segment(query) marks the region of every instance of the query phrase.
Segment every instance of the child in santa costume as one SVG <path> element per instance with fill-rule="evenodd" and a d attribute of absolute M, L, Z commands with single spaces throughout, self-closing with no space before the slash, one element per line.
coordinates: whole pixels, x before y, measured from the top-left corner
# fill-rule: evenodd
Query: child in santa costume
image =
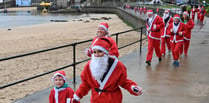
<path fill-rule="evenodd" d="M 187 32 L 187 28 L 184 23 L 181 22 L 180 17 L 177 13 L 173 18 L 174 20 L 174 22 L 168 26 L 168 32 L 170 36 L 171 34 L 170 40 L 171 44 L 171 48 L 173 57 L 174 62 L 173 60 L 173 65 L 177 67 L 179 66 L 179 62 L 180 50 L 183 44 L 184 40 L 184 34 L 185 36 Z"/>
<path fill-rule="evenodd" d="M 199 9 L 194 8 L 196 7 L 194 5 L 193 7 L 190 12 L 191 12 L 192 19 L 194 22 L 195 15 L 198 10 Z"/>
<path fill-rule="evenodd" d="M 155 13 L 154 15 L 152 10 L 148 10 L 147 13 L 147 17 L 148 17 L 146 21 L 147 34 L 148 40 L 148 51 L 146 59 L 146 63 L 149 65 L 151 65 L 151 62 L 153 53 L 153 49 L 155 49 L 155 52 L 157 56 L 159 59 L 160 62 L 161 60 L 161 56 L 162 56 L 160 51 L 160 47 L 161 33 L 161 28 L 162 30 L 164 26 L 163 19 L 161 17 L 156 14 Z"/>
<path fill-rule="evenodd" d="M 81 83 L 74 95 L 74 100 L 78 101 L 85 96 L 91 89 L 91 97 L 90 102 L 93 103 L 122 103 L 122 93 L 120 87 L 122 87 L 129 91 L 131 94 L 136 95 L 141 95 L 143 90 L 139 87 L 138 87 L 136 83 L 129 79 L 127 79 L 127 73 L 126 68 L 123 63 L 119 61 L 116 57 L 110 57 L 109 54 L 111 46 L 109 38 L 105 37 L 101 37 L 94 43 L 92 47 L 93 53 L 91 60 L 87 62 L 81 74 Z"/>
<path fill-rule="evenodd" d="M 66 82 L 67 82 L 67 79 L 64 71 L 59 71 L 55 72 L 55 73 L 52 78 L 52 80 L 55 86 L 54 87 L 51 91 L 49 97 L 49 103 L 72 103 L 73 96 L 74 92 L 68 85 Z"/>
<path fill-rule="evenodd" d="M 173 19 L 169 14 L 169 10 L 165 10 L 165 11 L 162 18 L 163 18 L 163 22 L 165 26 L 163 26 L 165 27 L 160 30 L 162 30 L 161 37 L 161 54 L 164 56 L 166 53 L 166 46 L 167 44 L 167 49 L 169 54 L 171 52 L 170 39 L 170 35 L 168 34 L 167 27 L 170 26 L 168 25 L 173 23 Z"/>
<path fill-rule="evenodd" d="M 110 37 L 108 31 L 109 25 L 107 23 L 103 23 L 103 22 L 98 25 L 97 35 L 93 40 L 91 44 L 91 46 L 92 48 L 92 44 L 93 46 L 94 44 L 98 39 L 98 38 L 103 37 L 108 37 L 111 43 L 110 54 L 109 55 L 118 57 L 119 55 L 119 54 L 116 42 L 115 41 L 115 40 Z M 89 57 L 91 57 L 91 56 L 93 53 L 92 49 L 90 48 L 88 48 L 85 50 L 85 54 Z"/>
<path fill-rule="evenodd" d="M 182 55 L 184 50 L 184 55 L 187 56 L 188 51 L 190 43 L 191 35 L 191 30 L 192 30 L 194 26 L 194 22 L 193 21 L 189 16 L 189 15 L 188 11 L 184 11 L 183 14 L 183 21 L 185 25 L 187 28 L 187 32 L 184 36 L 184 40 L 183 45 L 181 49 L 181 52 L 180 52 Z"/>

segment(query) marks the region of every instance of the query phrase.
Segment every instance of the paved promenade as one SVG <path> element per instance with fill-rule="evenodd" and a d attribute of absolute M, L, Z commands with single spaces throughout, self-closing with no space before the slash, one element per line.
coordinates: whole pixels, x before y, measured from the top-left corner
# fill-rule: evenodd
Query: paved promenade
<path fill-rule="evenodd" d="M 206 24 L 200 31 L 198 25 L 196 25 L 192 32 L 192 38 L 189 51 L 188 56 L 181 56 L 180 61 L 180 66 L 175 68 L 172 64 L 172 55 L 167 55 L 162 58 L 162 62 L 158 63 L 158 59 L 154 54 L 151 66 L 146 66 L 145 62 L 146 55 L 147 51 L 145 46 L 142 51 L 142 56 L 139 55 L 139 51 L 134 52 L 119 59 L 127 66 L 128 78 L 134 81 L 143 88 L 143 95 L 139 96 L 134 96 L 129 94 L 126 90 L 122 89 L 123 91 L 123 103 L 209 103 L 209 26 L 205 26 L 209 23 L 209 18 L 206 18 Z M 47 89 L 42 91 L 41 91 L 15 102 L 16 103 L 48 103 L 48 97 L 51 87 Z M 82 99 L 80 103 L 89 103 L 90 97 L 90 91 L 89 94 Z M 80 85 L 80 81 L 77 76 L 77 83 L 76 88 Z M 72 83 L 70 86 L 73 87 Z"/>

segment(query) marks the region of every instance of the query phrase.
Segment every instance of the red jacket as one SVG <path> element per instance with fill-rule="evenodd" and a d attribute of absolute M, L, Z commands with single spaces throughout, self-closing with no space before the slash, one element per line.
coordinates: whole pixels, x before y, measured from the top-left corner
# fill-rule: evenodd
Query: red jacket
<path fill-rule="evenodd" d="M 148 33 L 148 37 L 153 39 L 160 40 L 161 38 L 160 39 L 161 34 L 161 30 L 164 26 L 163 19 L 159 16 L 155 14 L 153 16 L 152 23 L 150 24 L 148 23 L 148 19 L 147 17 L 146 24 L 146 28 L 149 29 L 149 27 L 151 31 L 150 32 L 146 32 Z"/>
<path fill-rule="evenodd" d="M 90 61 L 85 65 L 84 69 L 81 74 L 81 79 L 82 81 L 80 85 L 75 94 L 81 99 L 81 98 L 87 94 L 90 89 L 91 91 L 91 103 L 122 103 L 122 93 L 120 87 L 122 87 L 129 91 L 131 94 L 136 95 L 131 89 L 132 84 L 133 85 L 136 85 L 136 83 L 128 79 L 127 78 L 127 74 L 126 67 L 123 65 L 124 64 L 116 59 L 112 59 L 114 60 L 112 66 L 111 66 L 109 71 L 105 77 L 103 81 L 99 80 L 95 80 L 91 73 L 90 66 Z M 95 91 L 99 89 L 102 90 L 101 92 L 97 91 Z M 105 92 L 102 92 L 103 91 Z"/>
<path fill-rule="evenodd" d="M 191 39 L 191 29 L 193 29 L 194 25 L 194 23 L 192 19 L 188 19 L 190 20 L 184 25 L 187 27 L 187 32 L 184 36 L 184 39 L 189 40 Z"/>
<path fill-rule="evenodd" d="M 162 18 L 163 20 L 164 25 L 165 25 L 161 30 L 161 36 L 162 38 L 169 37 L 171 36 L 168 34 L 167 26 L 168 28 L 169 24 L 172 24 L 173 23 L 173 19 L 170 15 L 168 20 L 166 24 L 165 21 L 166 20 Z"/>
<path fill-rule="evenodd" d="M 173 44 L 175 41 L 175 43 L 179 42 L 183 42 L 184 40 L 184 34 L 185 36 L 187 32 L 187 28 L 184 23 L 180 22 L 178 25 L 176 33 L 175 32 L 174 28 L 172 27 L 174 27 L 174 23 L 170 24 L 168 27 L 168 32 L 171 37 L 170 36 L 170 40 Z M 180 35 L 180 32 L 182 32 L 182 35 Z M 172 33 L 171 31 L 172 28 Z"/>
<path fill-rule="evenodd" d="M 198 13 L 198 9 L 196 9 L 192 8 L 190 12 L 191 12 L 192 16 L 193 14 L 194 16 L 197 11 Z"/>
<path fill-rule="evenodd" d="M 49 103 L 67 103 L 71 103 L 73 97 L 74 91 L 69 87 L 65 88 L 61 88 L 59 89 L 53 88 L 50 93 L 49 98 Z M 68 98 L 68 102 L 67 101 Z"/>
<path fill-rule="evenodd" d="M 106 37 L 108 38 L 109 38 L 109 39 L 111 43 L 111 49 L 109 53 L 109 55 L 113 55 L 117 57 L 119 56 L 118 48 L 116 43 L 114 39 L 113 39 L 110 37 Z M 97 41 L 98 37 L 95 37 L 92 42 L 91 45 L 91 46 Z"/>

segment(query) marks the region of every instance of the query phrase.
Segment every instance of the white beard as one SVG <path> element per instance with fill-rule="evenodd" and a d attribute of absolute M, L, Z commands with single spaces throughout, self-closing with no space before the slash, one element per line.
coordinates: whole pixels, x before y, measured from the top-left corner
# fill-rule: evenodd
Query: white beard
<path fill-rule="evenodd" d="M 106 55 L 105 55 L 102 57 L 95 57 L 93 54 L 92 56 L 90 65 L 90 69 L 92 76 L 96 79 L 94 80 L 98 80 L 101 79 L 103 75 L 107 70 L 108 62 L 108 58 L 110 58 Z"/>
<path fill-rule="evenodd" d="M 163 19 L 165 19 L 169 17 L 169 14 L 163 14 Z"/>

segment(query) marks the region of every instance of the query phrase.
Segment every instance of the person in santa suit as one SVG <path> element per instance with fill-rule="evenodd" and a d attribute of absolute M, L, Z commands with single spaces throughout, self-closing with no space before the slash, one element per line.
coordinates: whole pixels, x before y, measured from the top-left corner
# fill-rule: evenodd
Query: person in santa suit
<path fill-rule="evenodd" d="M 194 26 L 194 22 L 193 21 L 189 16 L 189 15 L 188 11 L 184 11 L 183 14 L 183 21 L 185 25 L 187 28 L 187 32 L 184 36 L 184 40 L 183 45 L 181 49 L 180 54 L 183 54 L 183 50 L 184 51 L 184 55 L 187 56 L 188 51 L 190 43 L 191 35 L 191 30 L 192 30 Z"/>
<path fill-rule="evenodd" d="M 205 15 L 207 13 L 203 5 L 199 12 L 200 26 L 201 24 L 200 29 L 202 28 Z"/>
<path fill-rule="evenodd" d="M 55 86 L 54 87 L 50 92 L 49 99 L 49 103 L 72 103 L 74 91 L 70 88 L 66 82 L 67 82 L 66 76 L 64 71 L 59 71 L 55 72 L 55 73 L 52 78 L 52 80 Z"/>
<path fill-rule="evenodd" d="M 196 7 L 194 5 L 193 7 L 190 12 L 191 12 L 192 19 L 194 22 L 195 15 L 198 10 L 199 9 L 194 8 Z"/>
<path fill-rule="evenodd" d="M 200 24 L 200 17 L 201 5 L 199 5 L 197 9 L 197 24 Z"/>
<path fill-rule="evenodd" d="M 109 35 L 108 29 L 109 27 L 108 23 L 105 23 L 103 22 L 98 25 L 97 35 L 93 40 L 91 44 L 91 46 L 92 48 L 92 44 L 93 46 L 94 44 L 98 39 L 98 38 L 103 37 L 108 37 L 111 43 L 111 46 L 109 55 L 119 57 L 119 53 L 118 50 L 117 45 L 114 39 L 112 39 Z M 92 57 L 91 56 L 93 53 L 92 49 L 90 48 L 87 48 L 85 51 L 85 53 L 88 57 Z"/>
<path fill-rule="evenodd" d="M 122 103 L 122 93 L 120 87 L 122 87 L 126 89 L 130 94 L 135 95 L 137 96 L 142 94 L 142 90 L 136 83 L 131 80 L 127 78 L 127 73 L 126 68 L 122 62 L 120 61 L 115 57 L 110 57 L 109 54 L 111 46 L 110 42 L 111 43 L 107 37 L 102 37 L 97 40 L 92 47 L 93 51 L 93 54 L 90 61 L 88 61 L 83 70 L 81 74 L 81 81 L 82 81 L 79 87 L 75 92 L 73 101 L 78 101 L 85 96 L 91 89 L 91 96 L 90 103 Z"/>
<path fill-rule="evenodd" d="M 150 8 L 150 10 L 147 10 L 147 15 L 146 26 L 147 30 L 148 44 L 148 51 L 146 59 L 146 63 L 149 65 L 151 65 L 151 62 L 153 53 L 153 49 L 155 49 L 155 52 L 157 56 L 159 59 L 160 62 L 161 60 L 161 55 L 162 57 L 160 49 L 161 31 L 161 28 L 162 30 L 164 26 L 163 19 L 161 17 L 156 14 L 153 14 L 153 12 Z"/>
<path fill-rule="evenodd" d="M 184 34 L 185 36 L 187 32 L 187 28 L 183 22 L 181 22 L 180 17 L 177 13 L 173 18 L 174 20 L 174 22 L 168 26 L 168 34 L 171 35 L 170 40 L 171 44 L 171 48 L 173 57 L 174 62 L 173 60 L 173 65 L 177 67 L 179 66 L 179 62 L 180 50 L 183 44 L 184 40 Z"/>
<path fill-rule="evenodd" d="M 142 15 L 143 9 L 144 8 L 140 7 L 140 15 Z"/>
<path fill-rule="evenodd" d="M 168 53 L 172 52 L 171 51 L 170 40 L 170 35 L 168 34 L 167 27 L 170 26 L 168 25 L 173 23 L 173 19 L 169 14 L 169 10 L 165 10 L 165 11 L 162 18 L 163 18 L 163 22 L 165 26 L 163 26 L 165 27 L 160 30 L 162 30 L 161 37 L 161 53 L 163 57 L 166 53 L 166 46 L 167 44 Z"/>
<path fill-rule="evenodd" d="M 146 14 L 147 9 L 146 9 L 145 5 L 143 9 L 144 14 Z"/>

